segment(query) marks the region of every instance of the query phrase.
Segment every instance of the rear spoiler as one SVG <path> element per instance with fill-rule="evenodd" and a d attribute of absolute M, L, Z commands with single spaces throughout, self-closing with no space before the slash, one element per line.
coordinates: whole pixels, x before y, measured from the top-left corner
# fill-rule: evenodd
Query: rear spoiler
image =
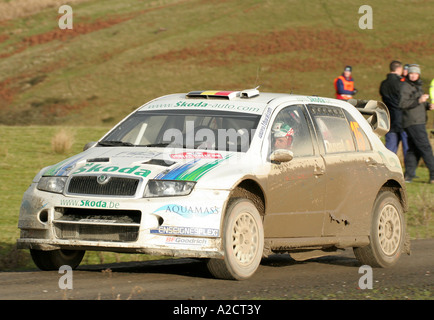
<path fill-rule="evenodd" d="M 379 136 L 384 136 L 390 129 L 390 114 L 388 109 L 384 103 L 379 101 L 371 100 L 365 100 L 351 99 L 347 101 L 354 106 L 365 118 L 372 128 L 373 131 Z"/>

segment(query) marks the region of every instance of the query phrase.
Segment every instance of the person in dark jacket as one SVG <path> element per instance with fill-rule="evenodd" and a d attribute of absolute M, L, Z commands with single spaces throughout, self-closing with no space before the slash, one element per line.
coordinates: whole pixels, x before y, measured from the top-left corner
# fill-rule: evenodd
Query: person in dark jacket
<path fill-rule="evenodd" d="M 397 153 L 400 141 L 402 143 L 404 159 L 408 149 L 407 135 L 402 125 L 402 111 L 399 106 L 400 98 L 400 90 L 403 78 L 401 76 L 403 71 L 403 67 L 401 61 L 393 60 L 389 66 L 390 72 L 385 80 L 382 81 L 380 87 L 380 94 L 384 103 L 388 108 L 390 115 L 391 128 L 385 136 L 385 147 L 395 153 Z"/>
<path fill-rule="evenodd" d="M 411 182 L 415 175 L 419 160 L 422 158 L 430 174 L 429 183 L 434 183 L 434 157 L 433 152 L 426 129 L 427 114 L 427 110 L 434 110 L 434 105 L 428 102 L 429 95 L 423 93 L 420 77 L 420 67 L 417 65 L 410 65 L 408 77 L 401 87 L 401 96 L 399 105 L 403 112 L 402 116 L 403 126 L 407 133 L 409 148 L 405 160 L 405 176 L 406 182 Z"/>

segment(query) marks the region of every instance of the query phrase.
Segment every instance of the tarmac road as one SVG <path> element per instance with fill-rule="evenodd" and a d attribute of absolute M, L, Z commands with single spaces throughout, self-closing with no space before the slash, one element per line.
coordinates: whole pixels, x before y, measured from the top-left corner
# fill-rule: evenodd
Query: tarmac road
<path fill-rule="evenodd" d="M 128 300 L 223 300 L 306 299 L 322 300 L 327 299 L 355 299 L 359 300 L 382 299 L 427 299 L 432 300 L 434 264 L 434 239 L 411 241 L 411 255 L 403 255 L 397 265 L 388 269 L 372 269 L 372 289 L 359 287 L 360 277 L 369 277 L 367 271 L 359 270 L 360 266 L 353 254 L 352 250 L 347 250 L 340 254 L 298 262 L 292 259 L 286 254 L 273 255 L 263 260 L 257 272 L 251 279 L 244 281 L 234 281 L 218 280 L 211 277 L 202 261 L 191 259 L 178 259 L 85 266 L 81 266 L 72 272 L 72 289 L 59 289 L 59 281 L 63 275 L 55 271 L 45 272 L 36 270 L 23 272 L 0 272 L 0 300 L 59 300 L 63 299 L 84 300 L 108 300 L 113 299 Z M 368 284 L 367 280 L 362 283 Z"/>

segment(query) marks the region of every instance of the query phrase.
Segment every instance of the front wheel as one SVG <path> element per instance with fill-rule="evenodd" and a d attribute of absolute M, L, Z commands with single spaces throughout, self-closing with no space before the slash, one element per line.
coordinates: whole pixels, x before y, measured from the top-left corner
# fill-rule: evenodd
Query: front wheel
<path fill-rule="evenodd" d="M 394 193 L 387 191 L 380 193 L 375 202 L 372 218 L 370 240 L 370 244 L 364 247 L 352 248 L 357 259 L 363 264 L 369 265 L 372 267 L 389 267 L 395 264 L 398 260 L 403 250 L 405 235 L 405 223 L 402 206 L 399 200 Z"/>
<path fill-rule="evenodd" d="M 210 272 L 217 278 L 235 280 L 243 280 L 252 276 L 259 266 L 262 257 L 264 245 L 264 236 L 262 219 L 255 205 L 248 199 L 239 198 L 231 201 L 228 206 L 224 222 L 223 231 L 223 241 L 224 259 L 210 259 L 207 265 Z"/>
<path fill-rule="evenodd" d="M 45 271 L 54 270 L 58 270 L 63 265 L 67 265 L 74 269 L 80 264 L 86 251 L 82 250 L 63 250 L 63 249 L 48 251 L 44 251 L 40 250 L 30 249 L 30 253 L 33 261 L 38 268 Z"/>

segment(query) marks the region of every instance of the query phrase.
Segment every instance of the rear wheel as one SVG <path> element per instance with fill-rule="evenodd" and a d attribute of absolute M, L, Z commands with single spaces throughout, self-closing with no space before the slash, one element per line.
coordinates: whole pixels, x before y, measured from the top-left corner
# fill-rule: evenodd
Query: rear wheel
<path fill-rule="evenodd" d="M 353 249 L 356 258 L 363 264 L 369 265 L 373 267 L 389 267 L 395 264 L 398 260 L 403 250 L 405 235 L 405 224 L 402 206 L 400 202 L 394 193 L 388 191 L 384 191 L 378 196 L 374 205 L 374 211 L 372 217 L 370 240 L 370 244 L 368 246 Z"/>
<path fill-rule="evenodd" d="M 230 202 L 227 209 L 223 229 L 223 241 L 224 259 L 210 259 L 207 265 L 209 270 L 216 278 L 238 280 L 243 280 L 252 276 L 259 266 L 262 257 L 264 245 L 264 237 L 262 219 L 255 205 L 248 199 L 239 198 Z"/>
<path fill-rule="evenodd" d="M 86 251 L 82 250 L 63 250 L 63 249 L 48 251 L 44 251 L 40 250 L 30 249 L 30 253 L 33 260 L 35 264 L 39 269 L 47 271 L 52 270 L 58 270 L 63 265 L 67 265 L 74 269 L 80 264 Z"/>

